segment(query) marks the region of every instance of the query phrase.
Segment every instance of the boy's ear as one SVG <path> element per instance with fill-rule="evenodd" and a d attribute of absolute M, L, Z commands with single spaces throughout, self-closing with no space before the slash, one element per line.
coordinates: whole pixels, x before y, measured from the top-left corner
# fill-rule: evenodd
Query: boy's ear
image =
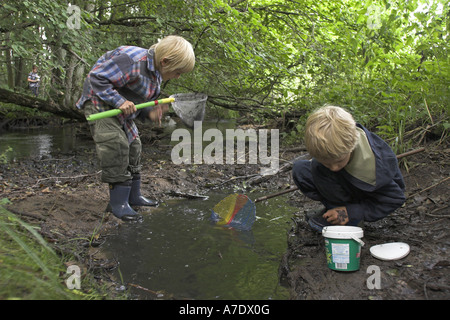
<path fill-rule="evenodd" d="M 166 58 L 164 58 L 160 60 L 160 64 L 163 68 L 164 67 L 168 64 L 168 59 Z"/>

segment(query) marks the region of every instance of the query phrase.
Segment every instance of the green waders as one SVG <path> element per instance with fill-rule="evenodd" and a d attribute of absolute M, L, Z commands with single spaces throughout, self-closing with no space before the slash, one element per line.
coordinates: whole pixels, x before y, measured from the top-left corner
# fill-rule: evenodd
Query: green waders
<path fill-rule="evenodd" d="M 140 189 L 141 182 L 140 177 L 141 166 L 140 162 L 142 146 L 139 136 L 130 144 L 129 143 L 126 134 L 117 117 L 110 117 L 89 123 L 91 133 L 96 144 L 96 150 L 102 170 L 101 180 L 110 185 L 110 201 L 106 210 L 111 212 L 117 217 L 124 220 L 132 219 L 138 216 L 136 212 L 131 208 L 130 204 L 134 206 L 156 206 L 157 202 L 144 198 L 141 194 Z M 91 102 L 86 102 L 84 106 L 84 111 L 86 116 L 98 112 Z"/>

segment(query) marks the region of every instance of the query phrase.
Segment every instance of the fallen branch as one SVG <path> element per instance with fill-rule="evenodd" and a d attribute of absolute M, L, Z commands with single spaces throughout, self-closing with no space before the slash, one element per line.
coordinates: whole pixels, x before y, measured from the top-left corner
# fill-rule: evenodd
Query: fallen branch
<path fill-rule="evenodd" d="M 206 200 L 210 197 L 207 196 L 195 194 L 186 193 L 182 193 L 177 191 L 173 191 L 173 190 L 169 192 L 169 195 L 180 197 L 183 197 L 189 199 L 201 199 Z"/>
<path fill-rule="evenodd" d="M 269 199 L 270 198 L 274 197 L 288 193 L 298 190 L 298 187 L 292 187 L 292 188 L 284 190 L 274 194 L 272 194 L 258 198 L 254 200 L 255 203 L 258 202 Z"/>
<path fill-rule="evenodd" d="M 426 149 L 423 147 L 418 149 L 417 149 L 406 152 L 398 155 L 397 158 L 398 159 L 400 159 L 407 156 L 415 154 L 421 152 L 422 152 Z"/>
<path fill-rule="evenodd" d="M 0 102 L 11 103 L 29 108 L 36 109 L 40 111 L 52 113 L 60 117 L 71 119 L 75 119 L 79 121 L 85 121 L 85 117 L 80 111 L 75 108 L 70 108 L 59 105 L 49 100 L 45 100 L 27 95 L 22 93 L 11 91 L 0 87 Z"/>

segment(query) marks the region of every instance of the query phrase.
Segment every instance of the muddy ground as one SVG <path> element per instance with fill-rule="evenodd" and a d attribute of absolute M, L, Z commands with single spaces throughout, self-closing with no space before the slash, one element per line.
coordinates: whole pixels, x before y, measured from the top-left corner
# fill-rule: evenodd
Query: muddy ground
<path fill-rule="evenodd" d="M 289 202 L 300 209 L 292 215 L 292 229 L 286 234 L 287 251 L 280 261 L 279 275 L 281 283 L 289 287 L 292 299 L 343 299 L 418 300 L 450 299 L 449 257 L 450 243 L 449 228 L 450 224 L 449 193 L 449 164 L 450 150 L 448 139 L 427 142 L 425 152 L 406 158 L 408 170 L 402 165 L 407 188 L 407 200 L 406 205 L 382 221 L 364 224 L 364 240 L 366 244 L 362 249 L 360 271 L 346 273 L 333 271 L 327 268 L 323 237 L 309 229 L 304 219 L 304 211 L 317 205 L 296 191 L 289 194 Z M 69 154 L 53 154 L 49 157 L 23 160 L 7 164 L 0 164 L 0 199 L 7 198 L 13 203 L 6 207 L 29 222 L 39 226 L 41 234 L 61 252 L 74 254 L 78 263 L 85 266 L 84 271 L 94 273 L 96 280 L 114 289 L 117 285 L 108 273 L 117 266 L 117 262 L 102 254 L 102 243 L 108 240 L 108 233 L 126 223 L 104 212 L 108 199 L 108 186 L 100 182 L 100 174 L 94 148 L 85 148 Z M 174 165 L 170 160 L 170 147 L 158 142 L 158 132 L 143 133 L 144 149 L 142 179 L 142 193 L 162 202 L 172 197 L 188 196 L 192 194 L 205 194 L 212 188 L 248 187 L 264 191 L 270 194 L 293 186 L 288 162 L 301 155 L 302 151 L 280 150 L 280 157 L 285 160 L 280 162 L 287 170 L 265 181 L 257 181 L 258 166 L 252 165 Z M 380 261 L 371 256 L 369 250 L 372 245 L 395 241 L 407 242 L 412 250 L 407 257 L 396 261 Z M 366 282 L 370 275 L 367 270 L 370 265 L 379 266 L 381 273 L 381 289 L 369 289 Z M 142 212 L 144 218 L 151 210 Z M 81 125 L 80 134 L 85 131 Z"/>

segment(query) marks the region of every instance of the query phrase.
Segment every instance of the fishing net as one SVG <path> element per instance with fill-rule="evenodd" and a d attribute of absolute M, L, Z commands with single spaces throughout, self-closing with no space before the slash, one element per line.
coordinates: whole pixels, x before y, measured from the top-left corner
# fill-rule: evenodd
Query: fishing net
<path fill-rule="evenodd" d="M 250 230 L 256 219 L 256 208 L 254 203 L 246 195 L 238 194 L 234 194 L 228 196 L 221 201 L 213 208 L 211 218 L 217 225 L 229 227 L 242 230 Z"/>
<path fill-rule="evenodd" d="M 170 96 L 176 99 L 172 103 L 172 107 L 177 115 L 183 122 L 187 127 L 194 128 L 194 121 L 203 121 L 205 112 L 206 101 L 208 97 L 206 94 L 198 93 L 181 93 Z"/>

